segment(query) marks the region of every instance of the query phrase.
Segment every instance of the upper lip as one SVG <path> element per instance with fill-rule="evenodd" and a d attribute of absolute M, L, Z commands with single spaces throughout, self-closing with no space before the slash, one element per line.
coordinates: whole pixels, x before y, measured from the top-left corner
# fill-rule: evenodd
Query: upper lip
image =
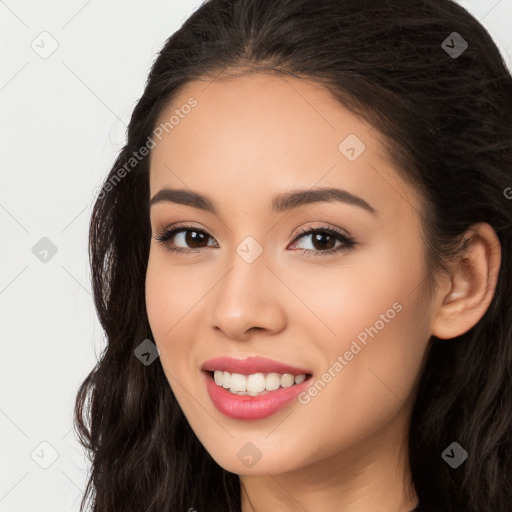
<path fill-rule="evenodd" d="M 312 374 L 309 370 L 292 366 L 275 360 L 257 356 L 251 356 L 246 358 L 224 357 L 220 357 L 208 360 L 200 367 L 205 371 L 213 371 L 217 370 L 248 375 L 256 373 L 286 373 L 295 375 L 308 374 Z"/>

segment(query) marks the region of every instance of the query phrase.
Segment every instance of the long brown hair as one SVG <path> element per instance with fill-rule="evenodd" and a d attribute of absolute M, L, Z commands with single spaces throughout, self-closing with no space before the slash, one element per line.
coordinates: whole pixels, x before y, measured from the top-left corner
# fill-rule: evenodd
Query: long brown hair
<path fill-rule="evenodd" d="M 133 352 L 144 339 L 153 339 L 145 308 L 145 277 L 151 233 L 149 222 L 149 157 L 140 155 L 160 116 L 183 85 L 197 78 L 216 77 L 220 72 L 243 73 L 251 70 L 307 77 L 333 93 L 342 105 L 371 122 L 387 139 L 389 154 L 399 172 L 421 192 L 427 206 L 423 215 L 428 261 L 433 278 L 454 253 L 462 234 L 475 222 L 488 222 L 497 232 L 502 248 L 502 262 L 494 298 L 483 318 L 469 331 L 454 340 L 431 339 L 410 424 L 409 447 L 412 479 L 423 509 L 447 512 L 493 512 L 510 510 L 512 496 L 512 78 L 496 46 L 486 30 L 463 8 L 449 0 L 206 0 L 166 42 L 153 65 L 143 94 L 134 109 L 128 128 L 127 141 L 116 160 L 95 203 L 90 225 L 90 259 L 95 306 L 108 342 L 97 364 L 78 390 L 74 424 L 91 460 L 91 472 L 81 510 L 90 497 L 93 512 L 240 511 L 240 478 L 218 466 L 197 439 L 177 403 L 160 364 L 142 365 Z M 455 440 L 469 453 L 468 460 L 454 470 L 440 457 L 443 450 Z"/>

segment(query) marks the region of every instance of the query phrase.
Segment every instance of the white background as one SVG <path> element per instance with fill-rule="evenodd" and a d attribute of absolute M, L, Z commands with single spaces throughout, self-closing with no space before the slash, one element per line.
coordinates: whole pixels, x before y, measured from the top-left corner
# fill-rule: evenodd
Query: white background
<path fill-rule="evenodd" d="M 0 80 L 1 158 L 0 219 L 2 246 L 0 272 L 1 342 L 0 377 L 0 512 L 78 511 L 89 466 L 72 430 L 72 415 L 77 388 L 94 365 L 105 341 L 95 314 L 90 290 L 87 248 L 88 224 L 96 188 L 100 185 L 125 140 L 125 129 L 134 105 L 142 93 L 148 70 L 164 42 L 202 2 L 197 0 L 137 1 L 76 0 L 54 1 L 0 0 Z M 489 30 L 512 70 L 512 0 L 469 0 L 460 2 Z M 32 247 L 43 237 L 50 238 L 58 252 L 44 264 L 32 253 Z M 59 46 L 51 56 L 43 60 L 30 45 L 49 49 L 53 38 Z M 51 463 L 53 454 L 58 458 L 46 469 L 40 467 Z"/>

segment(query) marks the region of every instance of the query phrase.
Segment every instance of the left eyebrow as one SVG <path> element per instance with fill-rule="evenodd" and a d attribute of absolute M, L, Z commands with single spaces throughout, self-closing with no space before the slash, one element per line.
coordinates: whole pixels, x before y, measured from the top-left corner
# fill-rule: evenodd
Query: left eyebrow
<path fill-rule="evenodd" d="M 272 211 L 277 212 L 282 212 L 308 204 L 322 202 L 331 202 L 336 201 L 359 207 L 369 212 L 373 215 L 378 216 L 377 211 L 362 198 L 352 194 L 345 190 L 327 187 L 325 188 L 320 188 L 300 190 L 293 191 L 281 194 L 275 197 L 272 202 L 271 207 Z"/>
<path fill-rule="evenodd" d="M 308 204 L 323 202 L 331 202 L 336 201 L 359 207 L 369 212 L 374 216 L 378 216 L 377 211 L 361 197 L 352 194 L 345 190 L 326 187 L 328 188 L 321 188 L 298 190 L 288 192 L 280 194 L 274 197 L 271 203 L 271 211 L 275 213 L 287 211 Z M 153 196 L 149 203 L 149 207 L 157 203 L 164 202 L 169 202 L 186 205 L 206 211 L 216 215 L 217 210 L 212 201 L 202 194 L 188 190 L 163 188 Z"/>

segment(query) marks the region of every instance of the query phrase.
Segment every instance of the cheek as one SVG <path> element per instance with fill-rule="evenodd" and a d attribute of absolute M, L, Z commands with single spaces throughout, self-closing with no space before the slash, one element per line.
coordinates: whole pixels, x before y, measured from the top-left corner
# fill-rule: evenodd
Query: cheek
<path fill-rule="evenodd" d="M 158 258 L 155 258 L 151 249 L 146 273 L 145 290 L 146 307 L 148 318 L 152 332 L 155 337 L 157 342 L 162 335 L 172 324 L 168 323 L 166 319 L 169 319 L 170 306 L 169 301 L 172 301 L 173 294 L 165 293 L 168 289 L 170 278 L 166 273 L 162 273 Z"/>
<path fill-rule="evenodd" d="M 179 333 L 186 324 L 186 315 L 194 301 L 188 296 L 193 293 L 186 285 L 179 269 L 170 268 L 165 258 L 157 249 L 157 254 L 150 253 L 146 276 L 145 294 L 148 319 L 155 342 L 160 350 L 160 359 L 167 376 L 175 375 L 179 368 L 183 366 L 183 359 L 187 357 L 187 338 Z"/>
<path fill-rule="evenodd" d="M 151 248 L 147 267 L 145 289 L 147 315 L 154 340 L 160 351 L 160 360 L 170 384 L 177 397 L 182 393 L 179 383 L 191 382 L 195 384 L 200 373 L 194 356 L 201 341 L 198 328 L 204 320 L 204 312 L 205 296 L 215 283 L 215 277 L 212 273 L 212 269 L 203 264 L 191 265 L 182 265 L 172 260 L 167 253 L 159 248 Z M 173 378 L 177 379 L 178 385 Z"/>
<path fill-rule="evenodd" d="M 307 326 L 316 326 L 316 335 L 307 335 L 311 342 L 308 353 L 316 355 L 315 360 L 324 362 L 318 368 L 314 383 L 303 398 L 300 421 L 306 430 L 319 432 L 318 437 L 311 441 L 305 432 L 303 443 L 319 443 L 314 449 L 327 456 L 341 446 L 349 446 L 389 422 L 404 409 L 404 405 L 412 395 L 426 345 L 428 324 L 421 321 L 423 310 L 421 286 L 411 293 L 410 280 L 404 278 L 395 270 L 382 274 L 383 266 L 357 276 L 347 272 L 343 286 L 335 286 L 326 279 L 324 285 L 324 297 L 329 297 L 323 308 L 317 310 L 318 316 L 328 323 L 334 334 L 323 329 L 316 318 Z M 322 418 L 321 426 L 318 425 L 318 418 Z"/>
<path fill-rule="evenodd" d="M 372 408 L 378 409 L 386 404 L 391 407 L 402 404 L 398 398 L 405 401 L 411 391 L 420 369 L 422 359 L 428 340 L 428 320 L 426 311 L 424 271 L 421 254 L 415 252 L 416 248 L 410 247 L 406 252 L 401 246 L 380 246 L 366 263 L 346 276 L 345 289 L 337 294 L 331 286 L 330 294 L 338 300 L 338 319 L 334 329 L 338 343 L 329 344 L 330 361 L 335 361 L 338 355 L 342 355 L 344 367 L 341 373 L 345 376 L 339 382 L 346 398 L 349 386 L 351 407 L 365 409 L 370 414 Z M 402 254 L 409 254 L 409 259 L 404 258 Z"/>
<path fill-rule="evenodd" d="M 386 327 L 398 317 L 397 309 L 404 307 L 414 299 L 414 291 L 422 282 L 424 275 L 422 260 L 417 247 L 396 245 L 381 243 L 376 243 L 371 247 L 366 247 L 348 254 L 336 263 L 323 266 L 310 264 L 302 269 L 282 270 L 288 274 L 284 280 L 293 283 L 293 290 L 307 308 L 302 307 L 305 315 L 301 316 L 318 329 L 315 337 L 333 341 L 329 344 L 334 348 L 357 335 L 377 322 L 381 331 L 384 321 Z M 403 258 L 406 253 L 409 258 Z"/>
<path fill-rule="evenodd" d="M 347 257 L 338 267 L 322 268 L 301 277 L 295 289 L 297 295 L 302 297 L 312 314 L 305 310 L 307 315 L 304 326 L 308 331 L 304 338 L 314 340 L 316 352 L 321 355 L 324 371 L 340 377 L 330 379 L 337 382 L 331 388 L 333 394 L 330 398 L 335 402 L 342 397 L 345 405 L 370 412 L 371 407 L 378 404 L 380 400 L 395 400 L 393 393 L 407 397 L 419 371 L 428 338 L 427 305 L 425 301 L 425 271 L 419 243 L 415 245 L 410 243 L 378 244 Z M 326 392 L 324 406 L 329 405 Z"/>
<path fill-rule="evenodd" d="M 146 307 L 150 325 L 157 342 L 171 340 L 174 334 L 187 320 L 186 316 L 204 292 L 202 288 L 193 284 L 199 276 L 195 276 L 191 267 L 183 267 L 171 265 L 163 250 L 151 249 L 147 268 L 145 289 L 146 299 Z"/>
<path fill-rule="evenodd" d="M 169 268 L 160 254 L 155 255 L 150 253 L 146 276 L 145 292 L 146 296 L 146 308 L 149 322 L 154 339 L 153 340 L 158 347 L 160 352 L 159 359 L 168 383 L 179 402 L 180 384 L 184 382 L 189 371 L 185 362 L 188 358 L 188 349 L 185 336 L 180 335 L 179 331 L 183 326 L 179 320 L 185 315 L 184 306 L 186 302 L 184 295 L 187 289 L 180 284 L 179 274 Z"/>

